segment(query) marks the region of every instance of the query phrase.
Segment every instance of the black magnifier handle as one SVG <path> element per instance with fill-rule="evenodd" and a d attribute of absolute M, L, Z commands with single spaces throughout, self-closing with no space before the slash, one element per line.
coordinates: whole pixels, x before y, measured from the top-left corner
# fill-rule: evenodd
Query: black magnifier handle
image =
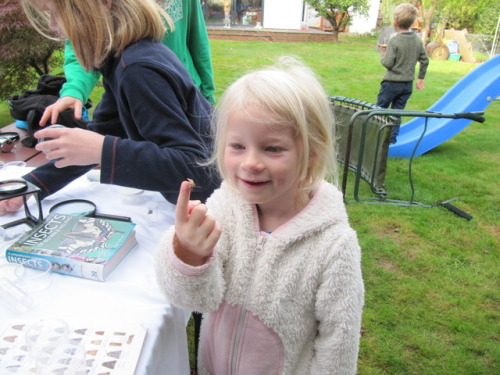
<path fill-rule="evenodd" d="M 102 214 L 94 213 L 93 215 L 89 215 L 95 218 L 107 219 L 121 221 L 131 222 L 131 218 L 129 217 L 122 216 L 116 215 Z"/>

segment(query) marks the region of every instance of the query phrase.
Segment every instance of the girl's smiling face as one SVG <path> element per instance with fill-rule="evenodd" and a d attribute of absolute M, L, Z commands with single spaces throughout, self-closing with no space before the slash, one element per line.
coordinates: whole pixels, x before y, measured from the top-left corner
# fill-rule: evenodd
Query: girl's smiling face
<path fill-rule="evenodd" d="M 306 194 L 299 190 L 299 166 L 302 161 L 303 149 L 301 142 L 290 127 L 270 122 L 267 115 L 254 105 L 243 111 L 235 111 L 228 117 L 224 156 L 224 167 L 230 183 L 235 187 L 246 201 L 257 204 L 261 211 L 274 210 L 282 211 L 285 206 L 296 213 L 304 207 L 296 202 L 303 202 L 301 194 Z"/>

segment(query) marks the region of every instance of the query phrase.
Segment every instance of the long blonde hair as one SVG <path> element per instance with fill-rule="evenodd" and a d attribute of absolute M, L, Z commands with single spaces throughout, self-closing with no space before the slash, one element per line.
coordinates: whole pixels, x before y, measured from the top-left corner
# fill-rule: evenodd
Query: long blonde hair
<path fill-rule="evenodd" d="M 158 40 L 162 38 L 167 28 L 173 30 L 173 23 L 170 17 L 155 0 L 50 0 L 53 5 L 53 17 L 57 18 L 59 25 L 72 44 L 79 63 L 87 70 L 98 69 L 110 54 L 120 55 L 127 46 L 143 38 Z M 54 39 L 58 37 L 49 29 L 50 14 L 40 6 L 46 1 L 36 0 L 21 0 L 23 8 L 32 25 L 44 36 Z"/>
<path fill-rule="evenodd" d="M 228 180 L 224 166 L 224 152 L 225 148 L 227 123 L 231 113 L 238 112 L 251 116 L 245 109 L 250 105 L 256 105 L 268 118 L 269 123 L 283 125 L 291 128 L 296 136 L 302 142 L 304 153 L 301 165 L 298 165 L 302 189 L 309 192 L 315 189 L 324 178 L 329 177 L 335 185 L 338 181 L 338 176 L 336 158 L 336 151 L 334 147 L 334 122 L 333 113 L 327 95 L 315 74 L 297 59 L 290 57 L 281 57 L 276 65 L 249 73 L 234 82 L 225 92 L 219 101 L 214 121 L 215 131 L 215 151 L 212 159 L 223 179 Z"/>

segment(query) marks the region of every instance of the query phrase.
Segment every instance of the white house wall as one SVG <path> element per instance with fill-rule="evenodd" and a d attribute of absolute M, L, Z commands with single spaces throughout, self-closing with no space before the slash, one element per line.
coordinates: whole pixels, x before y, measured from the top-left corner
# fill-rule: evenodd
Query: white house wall
<path fill-rule="evenodd" d="M 349 27 L 349 31 L 353 33 L 360 33 L 358 34 L 368 33 L 372 30 L 376 28 L 378 15 L 380 4 L 380 0 L 369 0 L 369 4 L 370 8 L 368 17 L 360 16 L 355 14 L 352 19 L 352 23 Z"/>
<path fill-rule="evenodd" d="M 262 26 L 266 28 L 285 29 L 293 29 L 300 30 L 303 19 L 304 0 L 263 0 L 263 11 L 264 17 Z M 363 17 L 356 15 L 353 16 L 352 23 L 349 28 L 349 32 L 362 33 L 366 33 L 376 28 L 379 9 L 380 4 L 380 0 L 369 0 L 370 9 L 368 17 Z M 319 27 L 319 18 L 314 17 L 317 12 L 306 5 L 305 16 L 308 26 Z"/>
<path fill-rule="evenodd" d="M 266 28 L 285 29 L 300 29 L 302 20 L 303 4 L 303 0 L 263 0 L 263 11 L 264 17 L 262 26 Z"/>

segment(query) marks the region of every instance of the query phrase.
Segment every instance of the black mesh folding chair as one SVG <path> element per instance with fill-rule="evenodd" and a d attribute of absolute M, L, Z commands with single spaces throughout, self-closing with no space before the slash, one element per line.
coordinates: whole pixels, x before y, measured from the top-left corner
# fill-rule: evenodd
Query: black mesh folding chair
<path fill-rule="evenodd" d="M 456 198 L 432 204 L 426 204 L 415 201 L 415 192 L 412 174 L 412 168 L 414 157 L 420 143 L 427 131 L 429 118 L 467 119 L 481 123 L 485 121 L 483 116 L 484 112 L 473 112 L 446 114 L 438 112 L 383 109 L 372 104 L 343 97 L 330 97 L 335 117 L 337 137 L 338 160 L 344 167 L 342 178 L 342 193 L 346 202 L 346 192 L 349 170 L 355 173 L 353 193 L 355 200 L 360 203 L 389 204 L 403 206 L 413 206 L 430 207 L 441 206 L 470 221 L 472 216 L 451 204 Z M 409 200 L 401 200 L 389 199 L 384 182 L 386 171 L 390 134 L 390 128 L 399 125 L 402 117 L 421 117 L 425 118 L 423 129 L 410 157 L 408 164 L 408 177 L 411 194 Z M 364 200 L 360 197 L 359 190 L 361 180 L 365 180 L 370 185 L 371 191 L 377 195 Z"/>

